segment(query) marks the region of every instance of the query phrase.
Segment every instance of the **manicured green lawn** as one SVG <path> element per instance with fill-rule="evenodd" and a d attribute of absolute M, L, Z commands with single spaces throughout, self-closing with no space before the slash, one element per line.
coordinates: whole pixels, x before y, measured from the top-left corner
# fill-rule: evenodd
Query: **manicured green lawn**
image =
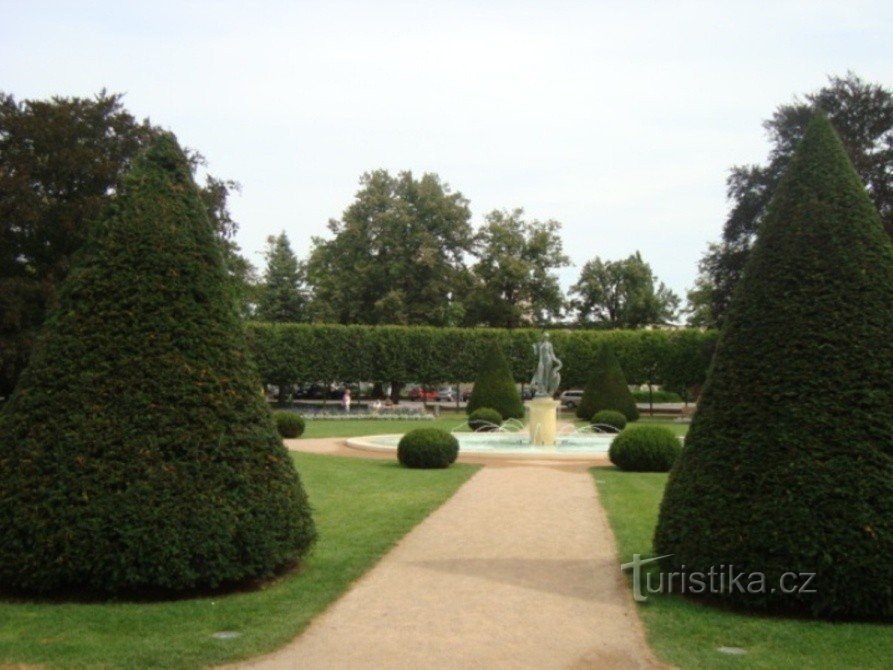
<path fill-rule="evenodd" d="M 672 595 L 649 595 L 649 601 L 638 606 L 638 611 L 646 627 L 649 644 L 663 661 L 682 668 L 748 668 L 773 669 L 888 668 L 893 657 L 893 625 L 861 623 L 836 623 L 775 617 L 764 617 L 731 612 Z M 625 473 L 614 468 L 600 467 L 592 470 L 602 503 L 607 510 L 618 545 L 620 563 L 630 561 L 634 552 L 651 557 L 652 536 L 667 474 Z M 748 653 L 743 656 L 728 656 L 716 651 L 720 646 L 745 648 Z"/>
<path fill-rule="evenodd" d="M 19 664 L 44 664 L 56 667 L 201 667 L 265 653 L 285 644 L 420 521 L 455 492 L 473 473 L 476 467 L 458 464 L 446 470 L 406 470 L 393 462 L 350 459 L 296 453 L 294 457 L 313 505 L 320 538 L 299 572 L 284 577 L 262 589 L 252 592 L 171 602 L 91 604 L 61 603 L 31 603 L 0 600 L 0 667 Z M 236 639 L 220 640 L 212 637 L 213 632 L 234 631 L 240 634 Z"/>
<path fill-rule="evenodd" d="M 458 428 L 463 430 L 467 429 L 465 414 L 458 414 L 448 415 L 429 421 L 407 420 L 347 420 L 307 419 L 305 432 L 302 438 L 352 437 L 366 435 L 403 433 L 416 428 L 439 428 L 449 431 Z"/>

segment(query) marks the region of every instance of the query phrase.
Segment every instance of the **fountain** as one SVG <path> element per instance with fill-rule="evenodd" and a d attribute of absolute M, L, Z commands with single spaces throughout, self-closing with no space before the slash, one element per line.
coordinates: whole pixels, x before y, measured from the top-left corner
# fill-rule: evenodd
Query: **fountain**
<path fill-rule="evenodd" d="M 527 425 L 516 419 L 510 419 L 499 425 L 489 424 L 475 432 L 467 432 L 467 422 L 459 423 L 451 432 L 460 441 L 460 454 L 472 454 L 490 457 L 569 459 L 601 458 L 606 454 L 616 432 L 615 427 L 604 425 L 587 425 L 582 427 L 558 426 L 558 410 L 560 403 L 553 398 L 560 384 L 562 363 L 556 356 L 547 332 L 540 341 L 532 346 L 537 357 L 537 365 L 531 384 L 535 391 L 534 397 L 529 403 L 529 419 Z M 348 446 L 359 449 L 375 451 L 395 451 L 402 435 L 379 435 L 347 439 Z"/>

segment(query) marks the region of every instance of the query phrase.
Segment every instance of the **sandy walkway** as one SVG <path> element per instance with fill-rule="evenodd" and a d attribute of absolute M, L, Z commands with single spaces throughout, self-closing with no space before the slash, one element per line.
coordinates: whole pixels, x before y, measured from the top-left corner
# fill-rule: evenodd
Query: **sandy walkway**
<path fill-rule="evenodd" d="M 612 537 L 590 475 L 581 469 L 574 471 L 529 465 L 522 467 L 487 467 L 479 471 L 455 496 L 411 532 L 396 547 L 294 641 L 273 654 L 250 661 L 241 668 L 659 668 L 647 647 L 627 589 L 620 575 Z"/>

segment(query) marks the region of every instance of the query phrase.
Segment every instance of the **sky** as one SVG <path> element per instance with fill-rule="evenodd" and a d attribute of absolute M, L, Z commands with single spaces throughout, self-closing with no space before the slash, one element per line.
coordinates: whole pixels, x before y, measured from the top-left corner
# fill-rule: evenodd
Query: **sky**
<path fill-rule="evenodd" d="M 243 190 L 230 201 L 244 255 L 262 269 L 265 237 L 285 230 L 299 256 L 353 200 L 362 173 L 376 169 L 435 173 L 470 200 L 474 226 L 492 209 L 523 207 L 528 217 L 561 221 L 565 250 L 575 265 L 559 272 L 566 289 L 590 258 L 619 259 L 639 250 L 661 280 L 682 297 L 695 280 L 698 260 L 709 242 L 718 238 L 729 206 L 724 185 L 731 165 L 764 162 L 769 146 L 762 123 L 777 106 L 825 85 L 828 76 L 852 71 L 870 82 L 893 87 L 893 3 L 856 1 L 590 2 L 378 2 L 80 1 L 0 0 L 0 89 L 20 99 L 93 95 L 101 89 L 124 93 L 127 110 L 175 132 L 183 144 L 204 154 L 213 175 L 238 181 Z"/>

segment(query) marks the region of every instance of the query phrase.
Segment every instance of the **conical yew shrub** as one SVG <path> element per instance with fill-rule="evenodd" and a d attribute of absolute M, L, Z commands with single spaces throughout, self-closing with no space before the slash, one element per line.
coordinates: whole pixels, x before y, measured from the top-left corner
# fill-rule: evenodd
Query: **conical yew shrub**
<path fill-rule="evenodd" d="M 484 352 L 478 368 L 478 374 L 465 411 L 469 414 L 480 408 L 489 408 L 498 411 L 505 420 L 512 418 L 520 419 L 524 417 L 524 406 L 517 388 L 509 365 L 497 342 L 493 342 Z"/>
<path fill-rule="evenodd" d="M 227 289 L 221 252 L 184 156 L 173 136 L 162 136 L 134 163 L 122 193 L 93 232 L 61 290 L 60 303 L 46 322 L 27 369 L 0 416 L 0 589 L 43 593 L 64 589 L 84 589 L 108 594 L 205 588 L 266 576 L 299 558 L 314 538 L 314 527 L 301 483 L 275 429 L 247 351 L 245 337 Z"/>
<path fill-rule="evenodd" d="M 736 605 L 833 617 L 890 617 L 893 613 L 893 400 L 893 245 L 829 122 L 819 115 L 811 122 L 773 198 L 719 340 L 713 364 L 681 456 L 669 478 L 655 536 L 655 551 L 671 555 L 665 566 L 689 572 L 728 571 L 756 576 L 723 587 L 716 595 Z"/>
<path fill-rule="evenodd" d="M 638 421 L 639 415 L 634 398 L 629 389 L 626 378 L 619 361 L 609 345 L 603 344 L 598 349 L 591 374 L 576 412 L 577 417 L 589 421 L 596 413 L 605 410 L 619 411 L 630 421 Z"/>

